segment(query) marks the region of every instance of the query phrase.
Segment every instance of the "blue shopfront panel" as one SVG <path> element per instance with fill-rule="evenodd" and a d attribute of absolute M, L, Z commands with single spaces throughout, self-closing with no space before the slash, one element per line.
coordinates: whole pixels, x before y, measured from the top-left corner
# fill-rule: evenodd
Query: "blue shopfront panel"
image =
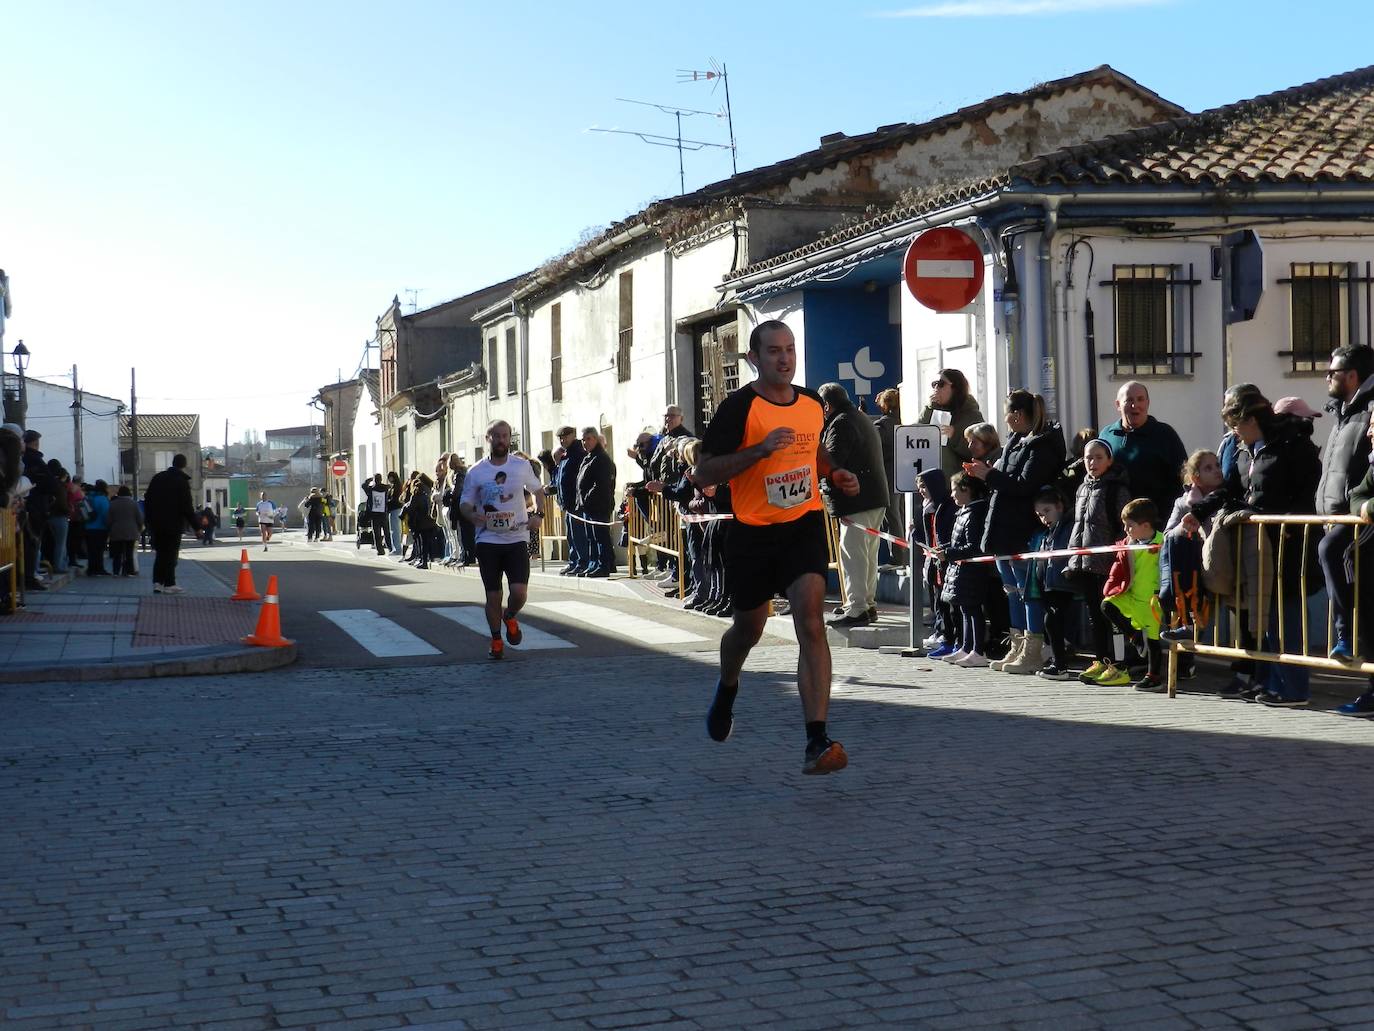
<path fill-rule="evenodd" d="M 862 397 L 868 401 L 867 410 L 873 413 L 872 397 L 883 389 L 896 386 L 902 379 L 900 326 L 890 322 L 888 287 L 883 286 L 871 291 L 860 289 L 806 289 L 804 296 L 804 334 L 806 385 L 814 389 L 827 382 L 841 383 L 856 401 Z"/>

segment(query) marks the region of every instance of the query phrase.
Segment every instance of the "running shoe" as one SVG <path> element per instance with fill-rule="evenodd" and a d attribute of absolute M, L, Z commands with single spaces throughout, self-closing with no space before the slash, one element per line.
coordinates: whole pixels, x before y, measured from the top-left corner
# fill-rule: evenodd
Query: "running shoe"
<path fill-rule="evenodd" d="M 962 668 L 981 668 L 989 666 L 989 661 L 983 656 L 975 651 L 966 653 L 961 658 L 949 660 L 952 665 L 956 665 Z"/>
<path fill-rule="evenodd" d="M 1132 684 L 1131 675 L 1126 669 L 1112 665 L 1108 665 L 1094 682 L 1099 686 L 1108 687 L 1126 686 Z"/>
<path fill-rule="evenodd" d="M 1158 694 L 1167 692 L 1167 686 L 1162 679 L 1157 677 L 1147 674 L 1132 685 L 1135 691 L 1145 693 L 1151 693 Z"/>
<path fill-rule="evenodd" d="M 1359 717 L 1369 717 L 1374 716 L 1374 693 L 1366 693 L 1359 696 L 1354 700 L 1338 707 L 1335 711 L 1342 716 Z"/>
<path fill-rule="evenodd" d="M 802 773 L 809 775 L 822 775 L 840 771 L 848 765 L 847 755 L 842 745 L 827 738 L 821 738 L 809 742 L 806 748 Z"/>
<path fill-rule="evenodd" d="M 513 646 L 519 646 L 523 639 L 523 634 L 515 617 L 510 617 L 503 620 L 504 624 L 506 641 Z"/>
<path fill-rule="evenodd" d="M 1050 663 L 1042 667 L 1036 674 L 1039 678 L 1060 682 L 1077 680 L 1079 675 L 1071 670 Z"/>
<path fill-rule="evenodd" d="M 499 638 L 495 638 L 490 641 L 489 659 L 498 660 L 503 659 L 504 649 L 503 643 Z"/>
<path fill-rule="evenodd" d="M 1357 661 L 1347 641 L 1342 638 L 1338 638 L 1329 653 L 1329 658 L 1344 663 L 1351 663 Z"/>
<path fill-rule="evenodd" d="M 1298 699 L 1289 697 L 1270 691 L 1265 691 L 1254 700 L 1268 707 L 1298 708 L 1307 706 L 1308 702 L 1307 698 Z"/>
<path fill-rule="evenodd" d="M 1095 660 L 1085 671 L 1078 676 L 1079 681 L 1085 684 L 1096 684 L 1099 676 L 1109 668 L 1108 664 L 1104 663 L 1099 660 Z"/>
<path fill-rule="evenodd" d="M 970 652 L 960 649 L 941 657 L 945 661 L 952 664 L 958 664 L 960 661 L 968 656 Z"/>
<path fill-rule="evenodd" d="M 927 658 L 936 659 L 943 659 L 956 653 L 959 649 L 954 644 L 948 643 L 941 643 L 939 646 L 927 653 Z"/>
<path fill-rule="evenodd" d="M 1160 636 L 1161 639 L 1169 642 L 1192 642 L 1195 638 L 1195 631 L 1193 626 L 1189 624 L 1184 624 L 1178 627 L 1161 631 Z"/>
<path fill-rule="evenodd" d="M 718 682 L 717 689 L 707 715 L 707 724 L 708 734 L 714 741 L 722 742 L 728 739 L 732 732 L 733 724 L 733 715 L 732 711 L 734 696 L 734 692 L 726 692 L 723 686 Z"/>

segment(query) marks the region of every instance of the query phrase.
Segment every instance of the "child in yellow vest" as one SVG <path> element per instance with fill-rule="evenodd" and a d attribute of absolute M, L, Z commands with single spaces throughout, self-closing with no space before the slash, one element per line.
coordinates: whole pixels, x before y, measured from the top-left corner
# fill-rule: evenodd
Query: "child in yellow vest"
<path fill-rule="evenodd" d="M 1123 507 L 1121 517 L 1126 536 L 1120 543 L 1127 545 L 1154 544 L 1154 550 L 1119 551 L 1109 574 L 1101 610 L 1118 630 L 1129 638 L 1143 635 L 1148 658 L 1147 673 L 1133 685 L 1137 691 L 1156 693 L 1164 691 L 1160 632 L 1161 626 L 1159 550 L 1164 538 L 1158 528 L 1161 521 L 1157 506 L 1150 499 L 1136 498 Z"/>

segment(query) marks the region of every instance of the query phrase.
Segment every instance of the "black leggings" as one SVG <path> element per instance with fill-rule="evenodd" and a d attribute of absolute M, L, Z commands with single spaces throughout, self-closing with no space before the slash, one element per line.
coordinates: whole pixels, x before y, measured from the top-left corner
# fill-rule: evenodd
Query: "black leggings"
<path fill-rule="evenodd" d="M 1114 658 L 1112 647 L 1112 622 L 1102 610 L 1102 603 L 1107 577 L 1095 574 L 1080 575 L 1078 582 L 1082 585 L 1084 597 L 1087 603 L 1094 658 L 1102 662 L 1112 662 Z"/>
<path fill-rule="evenodd" d="M 983 654 L 986 644 L 985 638 L 986 626 L 982 605 L 960 606 L 959 610 L 962 618 L 963 631 L 961 645 L 962 650 L 972 653 Z"/>
<path fill-rule="evenodd" d="M 1069 665 L 1071 653 L 1067 643 L 1069 622 L 1077 597 L 1069 591 L 1057 590 L 1048 590 L 1043 593 L 1042 600 L 1044 606 L 1045 632 L 1054 665 L 1064 670 Z"/>

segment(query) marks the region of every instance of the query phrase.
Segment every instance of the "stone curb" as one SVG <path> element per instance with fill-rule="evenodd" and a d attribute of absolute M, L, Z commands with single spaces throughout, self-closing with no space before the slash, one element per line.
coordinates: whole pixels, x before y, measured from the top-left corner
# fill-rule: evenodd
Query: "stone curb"
<path fill-rule="evenodd" d="M 247 646 L 217 647 L 165 658 L 141 660 L 118 660 L 105 663 L 82 663 L 55 667 L 50 664 L 7 667 L 0 675 L 0 683 L 83 682 L 258 672 L 279 668 L 296 662 L 297 649 L 294 643 L 286 648 L 263 648 Z"/>

